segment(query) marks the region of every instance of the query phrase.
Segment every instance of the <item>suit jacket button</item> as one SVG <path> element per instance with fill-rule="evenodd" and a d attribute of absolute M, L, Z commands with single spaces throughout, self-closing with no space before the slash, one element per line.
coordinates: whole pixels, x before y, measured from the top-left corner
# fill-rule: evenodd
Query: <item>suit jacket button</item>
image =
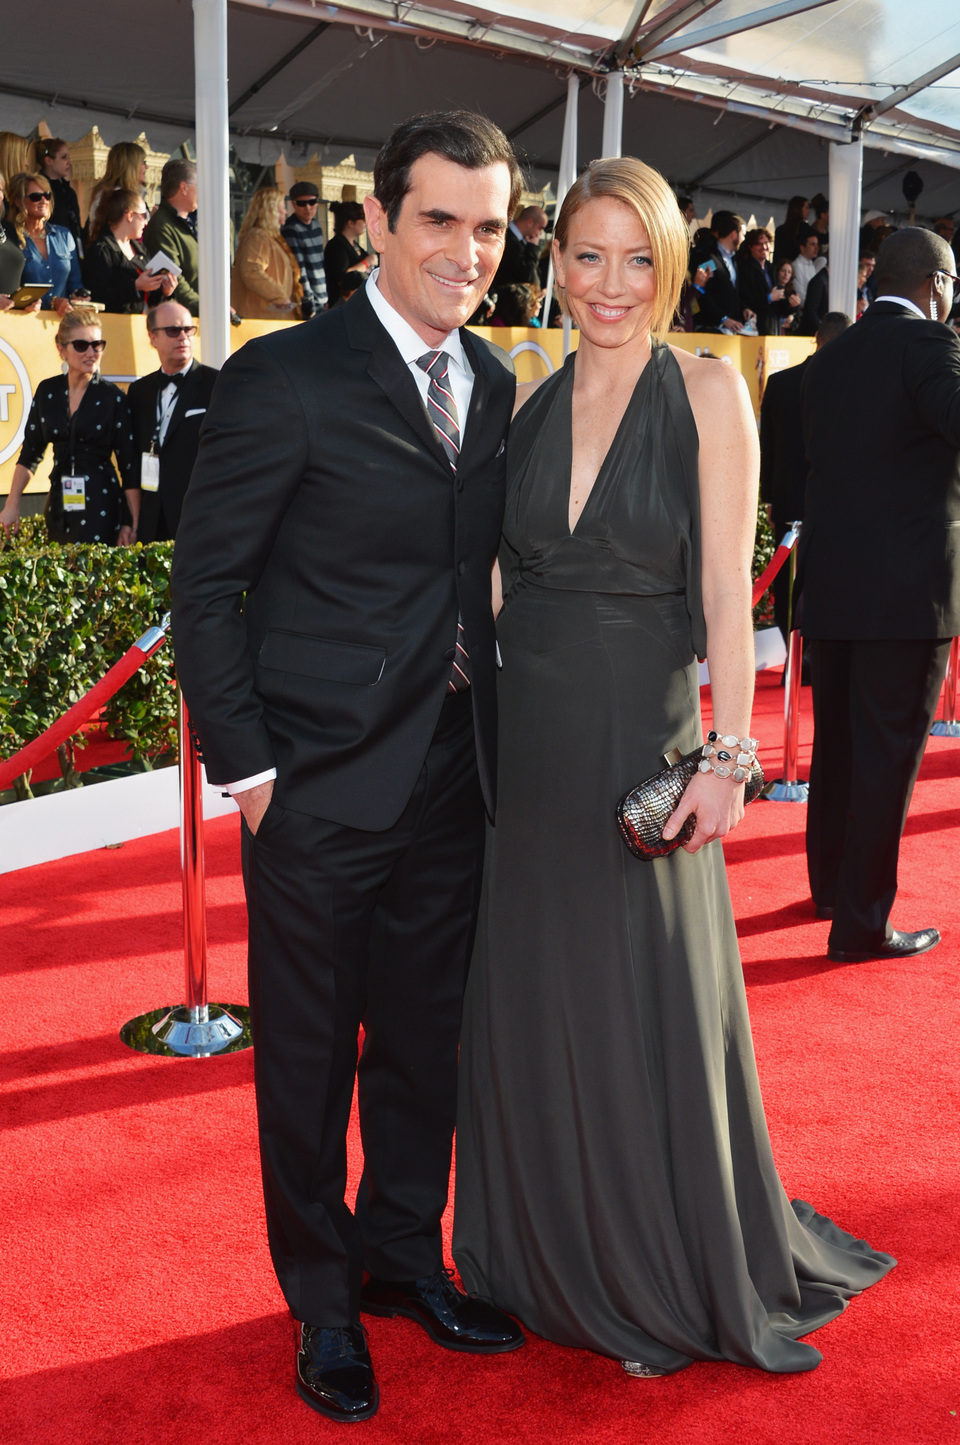
<path fill-rule="evenodd" d="M 466 563 L 462 561 L 458 564 L 457 571 L 459 576 L 463 576 L 466 570 Z"/>

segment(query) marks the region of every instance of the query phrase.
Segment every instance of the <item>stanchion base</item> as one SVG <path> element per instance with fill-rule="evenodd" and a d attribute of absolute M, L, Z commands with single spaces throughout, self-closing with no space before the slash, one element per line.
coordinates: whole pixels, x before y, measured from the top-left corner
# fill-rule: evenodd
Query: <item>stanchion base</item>
<path fill-rule="evenodd" d="M 934 736 L 960 737 L 960 721 L 937 719 L 932 724 L 930 730 L 930 734 Z"/>
<path fill-rule="evenodd" d="M 805 803 L 808 801 L 809 783 L 803 780 L 787 781 L 780 778 L 766 783 L 761 794 L 762 798 L 773 801 Z"/>
<path fill-rule="evenodd" d="M 249 1010 L 246 1006 L 210 1004 L 198 1008 L 180 1006 L 161 1008 L 132 1019 L 121 1028 L 119 1036 L 122 1042 L 135 1051 L 169 1057 L 191 1057 L 198 1058 L 241 1051 L 252 1045 Z"/>

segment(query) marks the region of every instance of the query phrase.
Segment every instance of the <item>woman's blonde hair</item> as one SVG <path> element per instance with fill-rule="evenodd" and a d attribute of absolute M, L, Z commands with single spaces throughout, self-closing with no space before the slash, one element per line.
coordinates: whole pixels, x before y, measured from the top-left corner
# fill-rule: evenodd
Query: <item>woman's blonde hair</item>
<path fill-rule="evenodd" d="M 39 188 L 47 192 L 51 199 L 51 210 L 47 216 L 48 223 L 52 212 L 52 193 L 50 183 L 47 177 L 32 172 L 21 172 L 11 177 L 6 190 L 7 220 L 12 224 L 22 247 L 25 237 L 26 213 L 26 196 L 29 191 Z"/>
<path fill-rule="evenodd" d="M 671 188 L 660 173 L 633 157 L 595 159 L 567 192 L 555 225 L 555 239 L 561 253 L 566 249 L 570 223 L 579 210 L 592 199 L 605 198 L 617 200 L 634 211 L 648 233 L 657 288 L 651 321 L 651 333 L 658 337 L 670 329 L 687 271 L 689 252 L 688 229 Z"/>
<path fill-rule="evenodd" d="M 140 170 L 147 158 L 146 151 L 137 142 L 119 142 L 109 149 L 104 176 L 97 182 L 91 193 L 88 218 L 91 242 L 98 238 L 105 226 L 103 207 L 105 195 L 117 189 L 131 190 L 141 195 Z"/>
<path fill-rule="evenodd" d="M 79 306 L 65 312 L 61 319 L 55 336 L 55 340 L 58 346 L 63 347 L 74 332 L 85 327 L 95 327 L 102 331 L 101 313 L 90 307 Z"/>
<path fill-rule="evenodd" d="M 16 133 L 8 131 L 0 131 L 0 170 L 10 181 L 16 174 L 29 171 L 32 165 L 30 142 L 24 137 Z"/>
<path fill-rule="evenodd" d="M 277 217 L 277 202 L 284 199 L 285 192 L 277 186 L 265 186 L 258 189 L 253 196 L 240 228 L 238 239 L 254 228 L 264 230 L 278 235 L 280 227 Z"/>

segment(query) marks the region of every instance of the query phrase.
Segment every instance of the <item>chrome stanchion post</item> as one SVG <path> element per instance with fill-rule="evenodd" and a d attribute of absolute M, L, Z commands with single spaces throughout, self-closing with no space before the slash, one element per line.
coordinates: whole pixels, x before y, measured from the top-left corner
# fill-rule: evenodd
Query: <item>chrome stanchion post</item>
<path fill-rule="evenodd" d="M 787 659 L 784 680 L 784 711 L 785 715 L 782 777 L 767 783 L 761 796 L 774 801 L 808 802 L 809 782 L 798 779 L 799 725 L 803 641 L 800 632 L 793 628 L 793 601 L 796 576 L 796 561 L 797 549 L 795 545 L 790 556 L 788 619 L 790 629 L 787 647 Z M 790 528 L 799 532 L 802 523 L 794 521 Z"/>
<path fill-rule="evenodd" d="M 185 968 L 185 1005 L 158 1009 L 130 1021 L 120 1030 L 121 1041 L 137 1051 L 174 1057 L 200 1057 L 240 1051 L 252 1045 L 248 1007 L 208 1003 L 207 995 L 206 938 L 201 757 L 190 726 L 185 702 L 178 688 L 179 715 L 178 720 L 180 767 L 180 828 Z"/>
<path fill-rule="evenodd" d="M 940 716 L 931 724 L 930 735 L 953 737 L 960 737 L 960 721 L 958 717 L 957 695 L 958 687 L 958 672 L 960 672 L 960 638 L 953 637 L 948 657 Z"/>

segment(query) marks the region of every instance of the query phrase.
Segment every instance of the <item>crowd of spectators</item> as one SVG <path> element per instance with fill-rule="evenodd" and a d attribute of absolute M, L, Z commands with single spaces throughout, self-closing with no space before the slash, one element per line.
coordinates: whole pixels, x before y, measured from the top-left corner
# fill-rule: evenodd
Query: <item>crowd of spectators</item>
<path fill-rule="evenodd" d="M 85 224 L 73 185 L 69 143 L 58 137 L 33 142 L 0 130 L 0 310 L 8 309 L 13 292 L 26 283 L 49 288 L 36 305 L 63 315 L 71 305 L 91 303 L 109 312 L 140 313 L 170 298 L 199 315 L 196 165 L 176 157 L 162 168 L 157 208 L 151 214 L 144 196 L 147 156 L 138 142 L 119 142 L 109 149 L 105 173 L 93 189 Z M 674 330 L 814 337 L 829 305 L 829 207 L 825 194 L 791 196 L 777 228 L 750 227 L 736 211 L 721 209 L 693 236 L 688 274 Z M 286 191 L 263 185 L 254 195 L 239 231 L 231 276 L 231 308 L 235 319 L 306 319 L 348 298 L 378 262 L 364 247 L 365 214 L 358 201 L 344 200 L 330 205 L 332 233 L 325 237 L 319 217 L 321 200 L 317 186 L 303 180 Z M 510 222 L 501 266 L 472 323 L 499 326 L 554 324 L 560 320 L 556 297 L 544 308 L 550 251 L 549 218 L 540 205 L 527 205 Z M 855 314 L 860 317 L 876 295 L 872 279 L 878 249 L 894 228 L 887 213 L 872 209 L 863 216 Z M 931 227 L 956 249 L 957 228 L 951 217 L 941 217 Z M 691 196 L 678 195 L 678 205 L 692 229 L 697 210 Z"/>
<path fill-rule="evenodd" d="M 709 227 L 696 230 L 691 247 L 689 268 L 676 329 L 740 334 L 816 336 L 829 306 L 829 210 L 827 198 L 819 193 L 811 198 L 791 196 L 783 219 L 773 233 L 766 227 L 747 229 L 743 216 L 726 209 L 713 213 Z M 876 295 L 872 279 L 880 246 L 895 229 L 888 214 L 877 209 L 866 212 L 859 237 L 856 316 L 860 317 Z M 955 222 L 948 216 L 935 221 L 930 228 L 953 245 L 957 234 Z M 689 197 L 680 195 L 677 203 L 690 224 L 694 209 Z"/>

